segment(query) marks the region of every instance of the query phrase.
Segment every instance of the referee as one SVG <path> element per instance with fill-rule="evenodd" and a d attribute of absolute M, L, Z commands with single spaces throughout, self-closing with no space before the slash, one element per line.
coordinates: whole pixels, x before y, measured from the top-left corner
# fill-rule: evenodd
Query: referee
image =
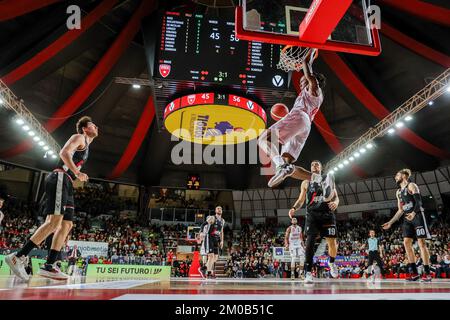
<path fill-rule="evenodd" d="M 367 241 L 368 245 L 368 266 L 372 266 L 374 261 L 376 261 L 380 269 L 382 275 L 384 275 L 383 264 L 382 260 L 380 256 L 381 250 L 381 246 L 378 245 L 378 238 L 375 237 L 375 231 L 373 230 L 369 230 L 369 237 Z"/>

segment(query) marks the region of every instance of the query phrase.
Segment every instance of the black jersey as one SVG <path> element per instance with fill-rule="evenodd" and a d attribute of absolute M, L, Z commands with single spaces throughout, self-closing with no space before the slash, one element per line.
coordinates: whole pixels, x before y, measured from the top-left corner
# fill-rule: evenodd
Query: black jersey
<path fill-rule="evenodd" d="M 399 189 L 400 197 L 400 202 L 403 210 L 405 214 L 411 213 L 413 211 L 416 204 L 416 201 L 413 196 L 408 189 L 410 182 L 403 188 Z"/>
<path fill-rule="evenodd" d="M 306 208 L 307 212 L 314 211 L 329 211 L 328 202 L 325 201 L 324 186 L 322 183 L 312 182 L 310 181 L 308 185 L 306 197 Z"/>
<path fill-rule="evenodd" d="M 78 169 L 80 171 L 82 167 L 86 162 L 88 158 L 89 152 L 89 146 L 86 135 L 85 137 L 85 148 L 81 150 L 77 150 L 73 153 L 72 158 L 72 160 L 75 165 Z M 76 177 L 74 173 L 61 161 L 60 162 L 59 166 L 58 164 L 58 169 L 61 169 L 65 171 L 72 179 L 72 180 L 76 180 Z"/>
<path fill-rule="evenodd" d="M 211 235 L 220 240 L 221 238 L 221 234 L 223 231 L 224 224 L 224 220 L 222 218 L 218 218 L 216 214 L 216 216 L 215 223 L 212 225 L 211 230 Z"/>

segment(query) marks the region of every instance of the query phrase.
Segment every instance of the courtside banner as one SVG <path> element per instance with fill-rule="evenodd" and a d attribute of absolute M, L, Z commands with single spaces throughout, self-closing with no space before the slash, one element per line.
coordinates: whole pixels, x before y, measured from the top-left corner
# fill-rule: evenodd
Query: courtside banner
<path fill-rule="evenodd" d="M 109 280 L 118 280 L 137 279 L 141 280 L 150 279 L 157 279 L 165 281 L 169 281 L 171 273 L 171 266 L 158 266 L 136 265 L 122 265 L 118 264 L 114 265 L 110 265 L 88 264 L 86 276 L 89 277 L 102 278 L 106 278 Z"/>
<path fill-rule="evenodd" d="M 291 259 L 289 250 L 287 250 L 283 247 L 273 247 L 273 258 L 279 261 L 283 262 L 287 262 Z"/>
<path fill-rule="evenodd" d="M 76 244 L 81 253 L 82 257 L 94 256 L 94 255 L 98 257 L 107 257 L 108 255 L 108 243 L 106 242 L 101 242 L 81 241 L 74 241 L 70 240 L 67 244 L 70 249 L 72 249 Z"/>
<path fill-rule="evenodd" d="M 5 256 L 4 255 L 0 255 L 0 277 L 1 275 L 5 275 L 9 276 L 11 273 L 10 274 L 10 269 L 8 265 L 6 264 L 4 260 Z"/>

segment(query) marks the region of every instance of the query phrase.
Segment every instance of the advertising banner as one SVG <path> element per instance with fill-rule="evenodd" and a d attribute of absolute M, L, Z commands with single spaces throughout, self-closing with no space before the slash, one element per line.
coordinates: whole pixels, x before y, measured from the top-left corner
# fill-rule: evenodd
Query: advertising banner
<path fill-rule="evenodd" d="M 122 265 L 118 264 L 112 265 L 88 264 L 86 276 L 94 278 L 101 278 L 111 280 L 124 280 L 133 279 L 138 280 L 157 279 L 165 281 L 169 281 L 171 273 L 171 266 L 161 266 L 139 265 Z"/>
<path fill-rule="evenodd" d="M 348 256 L 337 256 L 334 263 L 338 266 L 357 266 L 360 262 L 364 260 L 365 257 L 361 255 L 352 255 Z M 289 250 L 287 250 L 283 247 L 273 247 L 273 258 L 279 261 L 284 262 L 290 262 L 290 255 Z M 315 256 L 313 259 L 314 263 L 319 262 L 320 266 L 324 267 L 328 267 L 329 256 L 325 255 Z"/>
<path fill-rule="evenodd" d="M 273 258 L 279 261 L 283 262 L 287 262 L 291 259 L 289 250 L 285 250 L 287 249 L 283 247 L 273 247 Z"/>
<path fill-rule="evenodd" d="M 7 275 L 8 277 L 11 273 L 10 274 L 10 269 L 8 265 L 6 264 L 4 260 L 5 256 L 4 255 L 0 255 L 0 276 Z"/>
<path fill-rule="evenodd" d="M 71 250 L 75 244 L 77 246 L 81 253 L 82 257 L 94 256 L 95 255 L 98 257 L 107 257 L 108 255 L 108 243 L 106 242 L 101 242 L 81 241 L 74 241 L 70 240 L 67 245 Z"/>
<path fill-rule="evenodd" d="M 355 266 L 359 265 L 361 261 L 363 261 L 365 257 L 361 255 L 351 255 L 349 256 L 336 256 L 335 260 L 335 264 L 338 266 Z M 324 255 L 320 256 L 315 256 L 313 259 L 314 263 L 319 262 L 320 266 L 327 267 L 328 265 L 329 257 Z"/>

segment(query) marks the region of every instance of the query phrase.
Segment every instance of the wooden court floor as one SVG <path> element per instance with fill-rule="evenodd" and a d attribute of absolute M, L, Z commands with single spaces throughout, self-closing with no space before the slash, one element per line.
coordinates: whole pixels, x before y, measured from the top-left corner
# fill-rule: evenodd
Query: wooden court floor
<path fill-rule="evenodd" d="M 207 280 L 180 278 L 173 278 L 169 281 L 163 282 L 156 280 L 124 280 L 90 279 L 83 277 L 71 278 L 68 282 L 55 281 L 35 276 L 27 283 L 23 282 L 12 276 L 0 277 L 0 300 L 108 300 L 112 299 L 123 300 L 288 300 L 393 300 L 425 299 L 450 300 L 450 279 L 435 279 L 430 283 L 413 282 L 409 283 L 399 279 L 386 279 L 373 281 L 364 279 L 319 279 L 313 284 L 304 284 L 301 280 L 279 279 L 223 279 Z"/>

